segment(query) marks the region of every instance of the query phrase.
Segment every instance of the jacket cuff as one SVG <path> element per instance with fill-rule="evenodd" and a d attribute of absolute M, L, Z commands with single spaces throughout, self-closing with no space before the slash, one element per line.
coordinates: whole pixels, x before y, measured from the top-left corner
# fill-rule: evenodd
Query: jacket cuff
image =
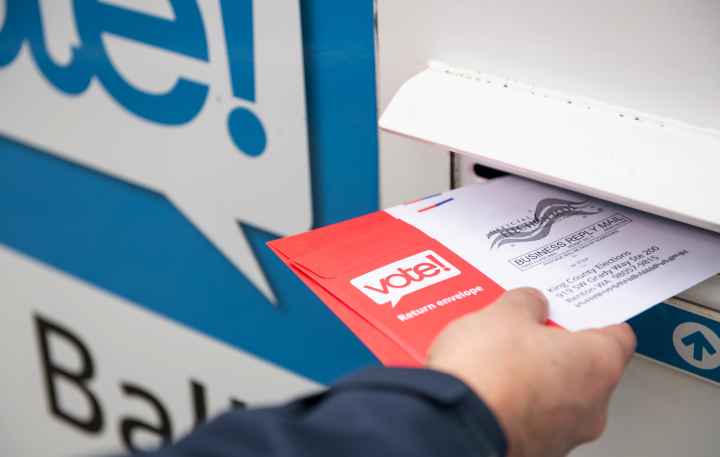
<path fill-rule="evenodd" d="M 418 397 L 442 407 L 447 411 L 451 411 L 468 430 L 469 439 L 476 442 L 477 449 L 487 452 L 483 455 L 502 457 L 506 455 L 508 444 L 505 434 L 494 414 L 480 398 L 461 380 L 447 373 L 425 368 L 405 368 L 373 367 L 342 379 L 333 386 L 333 390 L 338 391 L 348 389 L 374 389 L 386 391 L 395 391 L 402 394 Z M 493 449 L 486 449 L 489 443 Z"/>

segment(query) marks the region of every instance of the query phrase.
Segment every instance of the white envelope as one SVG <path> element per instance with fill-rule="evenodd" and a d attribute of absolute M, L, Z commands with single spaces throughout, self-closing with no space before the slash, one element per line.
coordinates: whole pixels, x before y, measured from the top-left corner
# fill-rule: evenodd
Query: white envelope
<path fill-rule="evenodd" d="M 550 302 L 550 320 L 570 330 L 593 328 L 622 322 L 710 277 L 720 271 L 720 235 L 614 204 L 514 176 L 507 176 L 487 183 L 468 186 L 415 202 L 386 209 L 391 215 L 421 230 L 447 247 L 506 289 L 523 286 L 536 287 L 545 293 Z"/>

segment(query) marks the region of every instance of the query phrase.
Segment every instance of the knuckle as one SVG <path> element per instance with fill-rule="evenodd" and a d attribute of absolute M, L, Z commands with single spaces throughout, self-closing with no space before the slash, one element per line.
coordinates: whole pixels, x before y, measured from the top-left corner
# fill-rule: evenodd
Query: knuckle
<path fill-rule="evenodd" d="M 625 366 L 624 356 L 621 350 L 615 345 L 608 345 L 601 356 L 601 368 L 604 373 L 606 373 L 606 381 L 612 386 L 617 384 L 622 376 Z"/>
<path fill-rule="evenodd" d="M 627 337 L 631 351 L 634 352 L 637 348 L 637 336 L 634 330 L 633 329 L 629 324 L 625 324 L 627 327 Z"/>
<path fill-rule="evenodd" d="M 607 424 L 607 413 L 603 413 L 593 421 L 589 428 L 588 426 L 587 434 L 585 437 L 587 442 L 596 440 L 600 438 L 604 432 L 606 428 Z"/>
<path fill-rule="evenodd" d="M 627 364 L 629 354 L 632 354 L 632 352 L 628 354 L 628 350 L 618 341 L 614 341 L 612 345 L 612 349 L 609 349 L 609 353 L 611 354 L 610 366 L 610 370 L 615 376 L 619 380 L 623 373 Z"/>
<path fill-rule="evenodd" d="M 588 335 L 588 345 L 590 348 L 589 358 L 590 370 L 596 374 L 595 378 L 599 385 L 614 387 L 619 381 L 624 371 L 625 365 L 625 359 L 622 349 L 618 343 L 614 343 L 607 338 L 599 334 L 593 333 Z"/>
<path fill-rule="evenodd" d="M 528 287 L 521 288 L 515 289 L 509 292 L 513 293 L 523 300 L 523 301 L 535 304 L 539 306 L 545 305 L 547 301 L 545 297 L 542 292 L 537 289 Z"/>
<path fill-rule="evenodd" d="M 509 290 L 503 294 L 498 301 L 502 303 L 504 308 L 510 310 L 515 314 L 519 310 L 528 315 L 535 318 L 546 317 L 548 308 L 547 301 L 544 295 L 537 289 L 526 287 Z"/>
<path fill-rule="evenodd" d="M 615 358 L 608 370 L 608 380 L 611 387 L 616 386 L 620 381 L 624 372 L 625 364 L 621 362 L 616 359 Z"/>

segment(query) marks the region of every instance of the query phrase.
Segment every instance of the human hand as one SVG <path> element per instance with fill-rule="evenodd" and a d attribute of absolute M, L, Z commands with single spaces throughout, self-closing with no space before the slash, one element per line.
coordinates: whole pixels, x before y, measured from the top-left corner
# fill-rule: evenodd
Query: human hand
<path fill-rule="evenodd" d="M 626 323 L 601 329 L 571 332 L 544 325 L 548 312 L 546 298 L 536 289 L 522 288 L 507 292 L 489 307 L 456 320 L 443 330 L 430 348 L 427 366 L 459 377 L 476 392 L 496 415 L 507 437 L 510 457 L 562 457 L 578 445 L 598 438 L 605 429 L 609 399 L 635 349 L 636 341 L 632 330 Z"/>

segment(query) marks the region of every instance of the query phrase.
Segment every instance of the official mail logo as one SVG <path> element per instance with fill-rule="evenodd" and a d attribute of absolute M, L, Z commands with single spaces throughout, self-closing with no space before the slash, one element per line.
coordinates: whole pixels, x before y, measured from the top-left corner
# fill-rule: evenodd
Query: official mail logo
<path fill-rule="evenodd" d="M 515 243 L 525 243 L 543 239 L 548 236 L 554 224 L 559 221 L 570 217 L 592 215 L 601 212 L 603 208 L 597 208 L 589 199 L 574 201 L 557 198 L 545 198 L 538 202 L 534 211 L 531 216 L 524 217 L 510 223 L 494 229 L 487 233 L 487 238 L 492 240 L 491 248 L 498 248 L 506 244 Z"/>
<path fill-rule="evenodd" d="M 427 250 L 394 262 L 352 279 L 351 284 L 376 303 L 383 304 L 390 302 L 393 309 L 404 296 L 439 283 L 461 274 L 460 270 L 438 254 L 432 250 Z"/>

